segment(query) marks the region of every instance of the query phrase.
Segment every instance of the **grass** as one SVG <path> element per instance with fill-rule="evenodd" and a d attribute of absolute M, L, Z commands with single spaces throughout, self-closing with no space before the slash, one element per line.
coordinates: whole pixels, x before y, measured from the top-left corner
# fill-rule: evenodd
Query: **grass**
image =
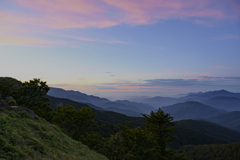
<path fill-rule="evenodd" d="M 45 120 L 37 116 L 33 120 L 28 113 L 24 111 L 20 110 L 5 110 L 6 112 L 0 111 L 0 157 L 9 160 L 59 160 L 106 160 L 107 158 L 91 150 L 80 142 L 73 140 L 62 132 L 58 127 L 49 123 Z"/>

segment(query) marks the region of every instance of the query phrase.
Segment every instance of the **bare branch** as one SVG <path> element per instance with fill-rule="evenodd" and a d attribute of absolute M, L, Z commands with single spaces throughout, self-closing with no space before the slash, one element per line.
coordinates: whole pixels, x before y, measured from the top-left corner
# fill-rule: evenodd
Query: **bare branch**
<path fill-rule="evenodd" d="M 123 160 L 125 160 L 127 156 L 131 153 L 136 146 L 135 144 L 132 149 L 123 157 Z"/>

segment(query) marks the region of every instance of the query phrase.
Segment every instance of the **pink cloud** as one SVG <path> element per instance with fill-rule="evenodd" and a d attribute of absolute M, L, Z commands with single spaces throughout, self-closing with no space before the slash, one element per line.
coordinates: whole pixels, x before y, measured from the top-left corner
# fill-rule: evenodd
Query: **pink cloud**
<path fill-rule="evenodd" d="M 97 40 L 95 39 L 86 38 L 74 36 L 70 36 L 70 38 L 72 38 L 83 41 L 91 41 L 92 42 Z"/>
<path fill-rule="evenodd" d="M 217 67 L 213 67 L 211 68 L 218 69 L 237 69 L 235 68 L 223 66 L 215 66 Z"/>
<path fill-rule="evenodd" d="M 115 26 L 123 23 L 128 24 L 151 24 L 160 20 L 173 19 L 200 18 L 220 19 L 225 18 L 229 18 L 230 14 L 222 8 L 226 7 L 222 5 L 220 8 L 214 8 L 210 6 L 219 1 L 215 0 L 174 0 L 66 0 L 16 0 L 12 0 L 24 8 L 29 9 L 28 14 L 19 12 L 2 13 L 6 14 L 0 18 L 4 18 L 3 22 L 6 24 L 20 24 L 29 26 L 33 25 L 35 26 L 53 29 L 76 28 L 96 27 L 101 28 Z"/>
<path fill-rule="evenodd" d="M 179 19 L 195 17 L 220 19 L 226 17 L 225 13 L 221 10 L 217 9 L 213 9 L 209 7 L 214 0 L 207 0 L 209 1 L 204 0 L 200 1 L 194 0 L 184 0 L 180 1 L 176 0 L 120 0 L 116 1 L 108 0 L 103 0 L 103 1 L 119 10 L 123 12 L 127 18 L 125 23 L 136 24 L 149 24 L 154 23 L 158 20 L 173 19 Z"/>
<path fill-rule="evenodd" d="M 23 46 L 21 45 L 25 46 L 34 45 L 34 46 L 49 45 L 66 44 L 65 42 L 59 41 L 53 41 L 41 39 L 31 38 L 27 37 L 13 36 L 1 36 L 0 39 L 0 45 L 16 45 Z"/>
<path fill-rule="evenodd" d="M 239 5 L 232 5 L 235 3 L 221 3 L 217 0 L 138 0 L 9 0 L 16 5 L 14 10 L 0 10 L 0 17 L 1 21 L 0 28 L 0 34 L 5 33 L 18 33 L 27 34 L 41 32 L 50 32 L 53 30 L 72 28 L 103 28 L 110 27 L 122 24 L 135 25 L 152 24 L 162 20 L 174 19 L 189 20 L 194 21 L 199 24 L 203 24 L 209 21 L 233 18 L 238 19 L 240 16 Z M 126 43 L 118 40 L 103 40 L 102 42 L 113 44 L 120 43 Z M 220 40 L 227 39 L 239 39 L 239 36 L 229 35 L 230 36 L 220 37 Z M 86 41 L 100 41 L 93 39 L 77 37 L 75 39 Z M 219 7 L 212 7 L 217 3 Z M 233 0 L 228 0 L 232 2 Z"/>
<path fill-rule="evenodd" d="M 95 39 L 80 37 L 74 36 L 70 36 L 68 37 L 83 41 L 87 41 L 94 42 L 94 41 L 108 43 L 112 44 L 116 44 L 120 43 L 124 44 L 127 43 L 122 41 L 116 40 L 103 40 Z"/>

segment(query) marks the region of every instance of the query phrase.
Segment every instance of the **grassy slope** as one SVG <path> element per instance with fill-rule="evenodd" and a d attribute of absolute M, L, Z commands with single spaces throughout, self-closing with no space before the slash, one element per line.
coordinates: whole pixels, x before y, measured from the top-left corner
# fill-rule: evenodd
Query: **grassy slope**
<path fill-rule="evenodd" d="M 45 160 L 49 159 L 54 160 L 64 160 L 68 159 L 75 160 L 91 160 L 95 159 L 102 160 L 108 159 L 103 156 L 92 151 L 87 147 L 81 143 L 73 140 L 69 137 L 60 131 L 58 127 L 49 123 L 45 120 L 38 117 L 36 119 L 32 119 L 27 112 L 19 110 L 10 111 L 9 109 L 4 112 L 0 111 L 0 158 L 19 160 L 21 159 L 38 160 Z"/>

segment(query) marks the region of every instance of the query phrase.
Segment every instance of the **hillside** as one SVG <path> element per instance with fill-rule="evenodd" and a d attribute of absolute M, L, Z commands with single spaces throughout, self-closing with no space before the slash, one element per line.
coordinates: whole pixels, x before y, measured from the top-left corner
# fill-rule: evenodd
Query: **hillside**
<path fill-rule="evenodd" d="M 179 140 L 172 142 L 171 141 L 168 145 L 169 147 L 175 150 L 176 150 L 185 145 L 194 145 L 211 144 L 225 144 L 229 142 L 226 140 L 215 137 L 212 136 L 204 133 L 200 131 L 189 129 L 189 128 L 185 126 L 180 124 L 176 124 L 175 127 L 175 131 L 174 129 L 173 136 L 174 136 Z"/>
<path fill-rule="evenodd" d="M 211 135 L 211 136 L 226 140 L 227 141 L 230 143 L 235 142 L 240 142 L 240 133 L 234 130 L 227 128 L 221 126 L 214 123 L 197 120 L 182 120 L 177 122 L 177 125 L 182 125 L 190 129 L 194 130 L 199 131 L 205 134 Z"/>
<path fill-rule="evenodd" d="M 94 152 L 80 142 L 75 141 L 63 133 L 61 131 L 58 127 L 49 123 L 45 120 L 36 116 L 35 120 L 26 112 L 19 109 L 15 110 L 9 110 L 5 108 L 0 110 L 0 158 L 12 160 L 19 160 L 26 159 L 30 160 L 41 159 L 45 160 L 49 159 L 56 160 L 67 160 L 65 159 L 78 160 L 80 159 L 85 160 L 90 160 L 95 159 L 104 160 L 108 159 L 103 156 Z"/>
<path fill-rule="evenodd" d="M 195 119 L 204 118 L 215 115 L 216 114 L 220 113 L 224 113 L 225 111 L 214 108 L 210 106 L 208 106 L 198 102 L 188 101 L 189 102 L 174 104 L 175 105 L 166 106 L 161 108 L 163 111 L 168 113 L 172 116 L 173 116 L 175 121 L 181 120 L 184 119 Z"/>
<path fill-rule="evenodd" d="M 197 160 L 239 160 L 240 158 L 240 151 L 239 153 L 240 147 L 240 143 L 238 142 L 239 143 L 224 144 L 216 145 L 218 144 L 206 145 L 198 145 L 200 146 L 188 145 L 183 147 L 178 150 L 179 153 L 182 153 L 189 157 L 190 159 Z"/>
<path fill-rule="evenodd" d="M 64 106 L 68 104 L 72 106 L 74 106 L 74 108 L 79 109 L 82 107 L 86 107 L 91 106 L 92 110 L 92 111 L 96 113 L 96 120 L 99 120 L 109 122 L 112 124 L 120 124 L 125 125 L 126 123 L 124 122 L 131 122 L 132 126 L 134 127 L 143 126 L 143 124 L 144 120 L 142 118 L 138 117 L 129 117 L 123 114 L 118 113 L 111 111 L 99 110 L 95 109 L 97 107 L 94 107 L 93 109 L 92 104 L 87 104 L 73 101 L 69 99 L 61 98 L 57 98 L 49 96 L 47 97 L 49 98 L 51 103 L 51 107 L 56 107 L 56 104 L 61 104 Z"/>
<path fill-rule="evenodd" d="M 64 106 L 68 104 L 73 106 L 77 109 L 84 107 L 90 107 L 96 110 L 103 110 L 103 109 L 99 107 L 89 103 L 84 103 L 78 102 L 65 98 L 58 98 L 50 96 L 48 96 L 46 97 L 50 99 L 50 105 L 51 107 L 55 107 L 61 105 L 59 106 Z"/>
<path fill-rule="evenodd" d="M 232 111 L 234 112 L 230 112 L 218 114 L 204 119 L 205 120 L 212 122 L 225 127 L 230 128 L 234 130 L 240 131 L 240 111 Z"/>
<path fill-rule="evenodd" d="M 173 134 L 178 140 L 179 141 L 170 142 L 168 146 L 176 150 L 185 145 L 193 145 L 214 144 L 224 144 L 236 142 L 240 142 L 240 133 L 234 130 L 229 129 L 210 122 L 201 121 L 197 120 L 180 120 L 182 121 L 178 121 L 175 127 Z"/>

